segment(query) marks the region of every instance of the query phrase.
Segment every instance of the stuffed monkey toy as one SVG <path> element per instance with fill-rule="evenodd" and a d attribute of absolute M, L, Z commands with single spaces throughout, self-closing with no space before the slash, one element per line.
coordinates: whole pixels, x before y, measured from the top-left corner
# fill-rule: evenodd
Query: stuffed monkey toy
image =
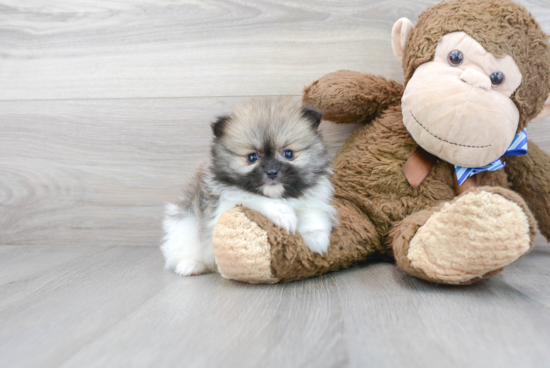
<path fill-rule="evenodd" d="M 420 15 L 416 27 L 405 17 L 397 21 L 392 31 L 392 44 L 395 55 L 403 62 L 404 86 L 379 76 L 343 71 L 328 74 L 304 89 L 303 102 L 324 112 L 324 119 L 337 123 L 362 123 L 334 159 L 334 206 L 337 210 L 338 225 L 333 229 L 329 251 L 324 254 L 312 253 L 304 244 L 299 234 L 292 235 L 274 225 L 257 213 L 240 206 L 223 214 L 214 231 L 214 250 L 220 273 L 226 278 L 256 283 L 288 282 L 342 269 L 367 260 L 394 260 L 403 271 L 422 279 L 444 284 L 468 284 L 493 276 L 528 253 L 533 246 L 538 229 L 550 240 L 550 156 L 525 138 L 528 122 L 550 116 L 550 48 L 548 37 L 525 8 L 508 0 L 454 0 L 433 6 Z"/>

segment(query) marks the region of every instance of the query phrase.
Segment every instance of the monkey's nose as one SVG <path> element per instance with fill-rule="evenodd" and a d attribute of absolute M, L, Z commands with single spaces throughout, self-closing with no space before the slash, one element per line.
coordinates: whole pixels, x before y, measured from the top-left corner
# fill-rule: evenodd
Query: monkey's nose
<path fill-rule="evenodd" d="M 275 179 L 277 177 L 279 170 L 277 169 L 268 169 L 270 170 L 266 170 L 266 175 L 267 175 L 269 179 Z"/>
<path fill-rule="evenodd" d="M 460 76 L 460 79 L 466 83 L 475 87 L 484 89 L 490 91 L 492 86 L 491 82 L 490 77 L 475 69 L 471 68 L 467 68 Z"/>

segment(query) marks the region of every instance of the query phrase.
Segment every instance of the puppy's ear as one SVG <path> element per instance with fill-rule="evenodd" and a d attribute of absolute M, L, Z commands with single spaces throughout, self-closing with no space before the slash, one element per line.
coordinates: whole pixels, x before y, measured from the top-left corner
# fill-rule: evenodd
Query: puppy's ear
<path fill-rule="evenodd" d="M 231 117 L 227 116 L 219 116 L 216 121 L 211 124 L 212 129 L 214 134 L 216 138 L 220 138 L 223 134 L 226 127 Z"/>
<path fill-rule="evenodd" d="M 322 111 L 317 110 L 309 107 L 302 107 L 302 117 L 310 122 L 314 130 L 317 130 L 321 122 L 321 120 L 323 115 Z"/>

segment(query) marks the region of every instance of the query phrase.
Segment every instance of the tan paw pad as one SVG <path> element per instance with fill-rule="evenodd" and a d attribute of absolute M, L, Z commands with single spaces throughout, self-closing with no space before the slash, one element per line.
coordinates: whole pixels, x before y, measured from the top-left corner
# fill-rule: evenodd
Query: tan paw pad
<path fill-rule="evenodd" d="M 215 257 L 219 272 L 224 278 L 253 283 L 276 283 L 280 279 L 272 277 L 271 262 L 271 245 L 268 241 L 268 233 L 247 217 L 239 207 L 237 207 L 222 214 L 214 230 L 213 239 L 213 244 Z"/>
<path fill-rule="evenodd" d="M 452 283 L 462 283 L 503 267 L 517 260 L 530 249 L 529 221 L 526 215 L 520 206 L 500 195 L 484 191 L 466 193 L 455 201 L 447 204 L 438 212 L 434 213 L 412 238 L 407 256 L 414 268 L 422 270 L 428 277 Z"/>

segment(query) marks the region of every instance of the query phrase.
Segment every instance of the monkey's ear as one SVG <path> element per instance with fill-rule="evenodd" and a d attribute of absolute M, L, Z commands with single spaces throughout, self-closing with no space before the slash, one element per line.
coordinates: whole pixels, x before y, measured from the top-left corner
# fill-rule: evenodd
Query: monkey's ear
<path fill-rule="evenodd" d="M 227 116 L 219 116 L 216 121 L 211 124 L 211 127 L 214 134 L 216 138 L 220 138 L 223 134 L 226 127 L 231 117 Z"/>
<path fill-rule="evenodd" d="M 546 101 L 544 105 L 543 109 L 536 118 L 531 121 L 534 122 L 540 121 L 550 116 L 550 96 Z"/>
<path fill-rule="evenodd" d="M 322 117 L 323 113 L 321 111 L 308 107 L 302 107 L 302 117 L 309 121 L 310 122 L 313 129 L 317 130 L 321 122 Z"/>
<path fill-rule="evenodd" d="M 405 47 L 408 38 L 410 34 L 414 29 L 414 24 L 407 18 L 400 18 L 394 25 L 392 29 L 392 48 L 395 56 L 401 61 L 403 57 L 404 53 L 403 51 Z"/>

